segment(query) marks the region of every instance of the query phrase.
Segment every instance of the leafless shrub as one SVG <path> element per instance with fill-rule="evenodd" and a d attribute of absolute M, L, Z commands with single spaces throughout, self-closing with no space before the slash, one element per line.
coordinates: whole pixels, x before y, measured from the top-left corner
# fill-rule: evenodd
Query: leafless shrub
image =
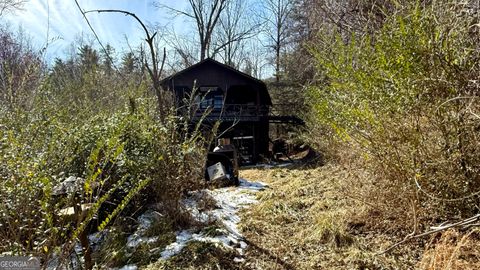
<path fill-rule="evenodd" d="M 399 226 L 417 232 L 433 221 L 443 221 L 449 217 L 455 218 L 472 216 L 477 210 L 480 180 L 480 147 L 478 143 L 479 109 L 477 74 L 480 69 L 478 64 L 479 52 L 477 28 L 479 7 L 477 2 L 438 1 L 434 3 L 420 3 L 399 7 L 386 5 L 385 9 L 393 8 L 393 12 L 384 14 L 380 26 L 373 25 L 377 32 L 354 31 L 346 40 L 341 28 L 325 29 L 312 51 L 317 61 L 319 73 L 325 75 L 310 91 L 311 108 L 316 114 L 312 125 L 325 124 L 320 128 L 312 126 L 324 135 L 336 134 L 337 143 L 348 146 L 358 153 L 355 157 L 369 174 L 362 177 L 347 190 L 357 198 L 362 198 L 378 213 L 382 213 L 384 222 L 375 222 L 380 226 Z"/>
<path fill-rule="evenodd" d="M 5 107 L 12 109 L 19 106 L 25 109 L 31 107 L 36 89 L 38 88 L 44 67 L 39 53 L 34 50 L 28 40 L 28 37 L 23 33 L 14 34 L 4 27 L 0 27 L 0 103 Z"/>

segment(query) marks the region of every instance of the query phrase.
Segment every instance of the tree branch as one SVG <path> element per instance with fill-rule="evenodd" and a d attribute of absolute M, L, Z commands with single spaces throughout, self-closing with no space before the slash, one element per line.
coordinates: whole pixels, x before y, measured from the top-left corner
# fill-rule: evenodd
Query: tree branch
<path fill-rule="evenodd" d="M 179 10 L 168 6 L 163 4 L 157 3 L 153 3 L 154 6 L 161 9 L 167 9 L 173 13 L 175 14 L 175 16 L 181 15 L 189 17 L 194 19 L 196 18 L 192 15 L 184 11 Z"/>
<path fill-rule="evenodd" d="M 432 226 L 430 231 L 425 232 L 420 234 L 410 234 L 406 236 L 403 240 L 392 245 L 385 250 L 376 254 L 377 255 L 381 255 L 387 253 L 402 244 L 412 239 L 419 238 L 433 234 L 439 232 L 452 228 L 457 227 L 469 227 L 476 226 L 480 225 L 480 224 L 475 223 L 479 221 L 480 221 L 480 214 L 478 214 L 474 216 L 460 221 L 459 222 L 446 224 L 442 224 L 438 226 Z"/>
<path fill-rule="evenodd" d="M 151 68 L 148 64 L 148 62 L 145 58 L 145 64 L 148 72 L 151 78 L 157 99 L 158 107 L 160 114 L 160 116 L 163 120 L 164 114 L 164 106 L 165 106 L 162 94 L 160 83 L 160 78 L 163 71 L 166 55 L 166 50 L 164 47 L 164 52 L 161 67 L 159 71 L 158 68 L 157 55 L 156 53 L 154 43 L 155 36 L 157 35 L 157 32 L 151 34 L 146 26 L 136 14 L 124 10 L 112 9 L 96 9 L 96 10 L 83 11 L 84 17 L 85 14 L 94 12 L 101 13 L 119 13 L 124 14 L 132 17 L 140 24 L 144 31 L 146 36 L 145 40 L 149 47 L 151 56 L 152 66 Z"/>

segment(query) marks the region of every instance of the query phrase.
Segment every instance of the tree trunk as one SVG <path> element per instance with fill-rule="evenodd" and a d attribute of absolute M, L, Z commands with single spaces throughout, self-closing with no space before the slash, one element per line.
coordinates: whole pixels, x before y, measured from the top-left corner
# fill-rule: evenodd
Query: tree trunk
<path fill-rule="evenodd" d="M 206 48 L 207 48 L 204 42 L 202 42 L 201 47 L 200 57 L 200 61 L 203 61 L 206 57 Z"/>
<path fill-rule="evenodd" d="M 280 80 L 280 44 L 277 44 L 276 53 L 276 63 L 275 72 L 275 74 L 277 84 Z"/>

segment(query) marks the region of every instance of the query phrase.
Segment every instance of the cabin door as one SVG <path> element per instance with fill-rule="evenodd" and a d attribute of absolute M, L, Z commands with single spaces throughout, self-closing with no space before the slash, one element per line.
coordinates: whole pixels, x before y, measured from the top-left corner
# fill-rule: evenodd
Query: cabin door
<path fill-rule="evenodd" d="M 255 145 L 256 142 L 254 130 L 254 125 L 247 125 L 247 124 L 240 127 L 234 132 L 233 143 L 237 149 L 239 153 L 240 159 L 240 163 L 243 165 L 256 163 L 256 149 Z"/>
<path fill-rule="evenodd" d="M 255 140 L 253 136 L 242 136 L 240 137 L 234 137 L 233 139 L 233 143 L 237 149 L 239 153 L 240 163 L 242 165 L 250 164 L 254 163 L 254 150 Z"/>

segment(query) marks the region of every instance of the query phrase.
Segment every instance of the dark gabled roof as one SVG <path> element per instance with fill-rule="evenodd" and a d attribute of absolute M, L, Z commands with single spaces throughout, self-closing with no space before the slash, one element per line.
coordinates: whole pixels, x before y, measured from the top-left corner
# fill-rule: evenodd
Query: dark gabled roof
<path fill-rule="evenodd" d="M 228 70 L 257 84 L 260 85 L 260 94 L 268 105 L 272 105 L 271 97 L 270 96 L 266 85 L 263 81 L 258 79 L 254 77 L 225 64 L 219 62 L 211 58 L 207 58 L 191 66 L 180 71 L 165 78 L 161 81 L 161 85 L 165 85 L 171 80 L 175 77 L 181 75 L 190 71 L 204 64 L 209 63 L 219 66 L 224 69 Z"/>
<path fill-rule="evenodd" d="M 248 79 L 255 81 L 255 82 L 264 85 L 266 88 L 266 84 L 263 81 L 256 78 L 250 75 L 240 71 L 232 67 L 217 61 L 211 58 L 207 58 L 195 64 L 191 65 L 191 66 L 180 71 L 165 78 L 161 81 L 161 85 L 162 84 L 176 76 L 180 75 L 189 71 L 203 64 L 210 62 L 220 66 L 224 68 L 234 72 Z"/>

